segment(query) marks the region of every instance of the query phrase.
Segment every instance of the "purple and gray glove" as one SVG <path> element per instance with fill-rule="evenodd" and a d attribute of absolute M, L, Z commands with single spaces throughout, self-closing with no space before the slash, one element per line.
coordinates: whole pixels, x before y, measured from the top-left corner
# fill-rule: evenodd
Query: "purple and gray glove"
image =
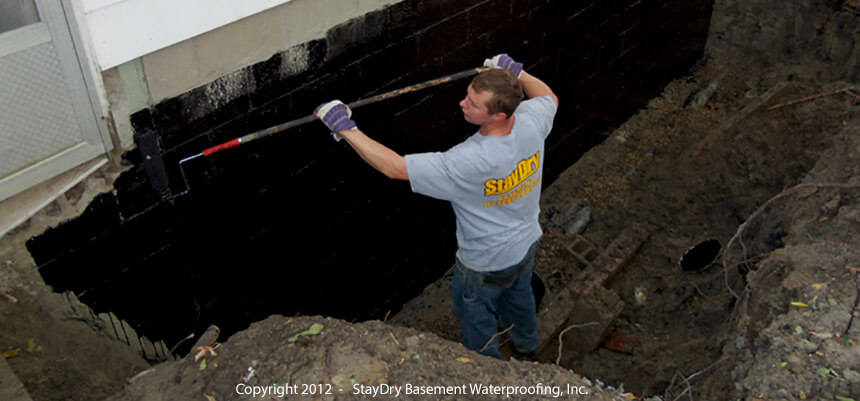
<path fill-rule="evenodd" d="M 510 71 L 519 79 L 523 69 L 523 64 L 515 61 L 510 57 L 506 54 L 500 54 L 488 59 L 485 59 L 484 64 L 485 67 L 506 69 Z"/>
<path fill-rule="evenodd" d="M 350 119 L 352 112 L 350 108 L 339 100 L 334 100 L 320 105 L 314 110 L 314 114 L 331 130 L 332 135 L 337 142 L 344 138 L 337 133 L 340 131 L 358 128 L 354 121 Z"/>

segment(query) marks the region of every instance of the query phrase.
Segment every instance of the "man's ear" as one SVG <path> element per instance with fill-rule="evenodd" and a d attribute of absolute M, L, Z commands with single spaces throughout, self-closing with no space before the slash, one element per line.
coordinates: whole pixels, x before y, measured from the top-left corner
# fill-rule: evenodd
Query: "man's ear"
<path fill-rule="evenodd" d="M 504 120 L 508 118 L 508 116 L 507 114 L 503 112 L 499 112 L 492 115 L 493 120 L 496 121 L 500 121 Z"/>

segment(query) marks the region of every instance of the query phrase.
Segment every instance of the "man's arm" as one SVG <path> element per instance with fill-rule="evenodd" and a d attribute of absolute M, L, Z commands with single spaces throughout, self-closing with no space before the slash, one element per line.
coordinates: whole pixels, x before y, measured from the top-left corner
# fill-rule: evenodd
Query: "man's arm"
<path fill-rule="evenodd" d="M 547 84 L 525 71 L 522 71 L 520 78 L 520 82 L 523 87 L 525 93 L 528 98 L 533 98 L 543 96 L 551 96 L 558 108 L 559 101 L 557 96 L 553 92 Z"/>
<path fill-rule="evenodd" d="M 558 108 L 559 101 L 557 97 L 548 86 L 544 82 L 523 70 L 523 64 L 516 61 L 508 55 L 504 53 L 484 60 L 484 67 L 498 68 L 505 69 L 512 72 L 515 76 L 519 78 L 520 82 L 523 87 L 525 94 L 528 98 L 533 98 L 543 96 L 551 96 Z"/>
<path fill-rule="evenodd" d="M 337 140 L 344 137 L 354 150 L 370 165 L 390 178 L 395 179 L 408 180 L 408 176 L 405 158 L 392 150 L 365 135 L 350 118 L 352 113 L 349 107 L 338 100 L 334 100 L 320 105 L 314 110 L 314 114 L 329 128 Z"/>
<path fill-rule="evenodd" d="M 345 138 L 350 145 L 360 156 L 364 160 L 374 168 L 382 173 L 391 179 L 408 180 L 408 175 L 406 162 L 405 158 L 389 148 L 370 138 L 356 127 L 355 129 L 338 131 L 338 133 Z"/>

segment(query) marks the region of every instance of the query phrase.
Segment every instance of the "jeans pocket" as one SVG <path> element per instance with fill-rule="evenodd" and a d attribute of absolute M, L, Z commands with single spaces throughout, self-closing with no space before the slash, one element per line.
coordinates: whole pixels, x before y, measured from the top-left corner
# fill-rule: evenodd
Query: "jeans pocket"
<path fill-rule="evenodd" d="M 462 299 L 464 303 L 469 304 L 475 304 L 479 303 L 480 298 L 478 295 L 474 294 L 470 294 L 470 291 L 464 291 L 462 295 Z"/>
<path fill-rule="evenodd" d="M 480 300 L 480 294 L 479 287 L 476 282 L 477 277 L 475 277 L 474 273 L 468 273 L 464 275 L 464 283 L 462 291 L 462 298 L 465 303 L 472 304 L 478 303 Z"/>
<path fill-rule="evenodd" d="M 477 274 L 465 268 L 462 268 L 457 272 L 461 274 L 461 282 L 460 295 L 464 303 L 473 304 L 480 302 L 480 283 L 481 277 Z"/>

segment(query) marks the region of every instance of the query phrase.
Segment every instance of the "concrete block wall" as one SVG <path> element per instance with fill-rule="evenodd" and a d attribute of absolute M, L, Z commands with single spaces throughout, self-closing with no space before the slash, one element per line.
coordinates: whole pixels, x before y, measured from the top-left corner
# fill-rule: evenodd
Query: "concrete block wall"
<path fill-rule="evenodd" d="M 402 0 L 292 0 L 283 4 L 144 56 L 103 72 L 108 99 L 119 139 L 119 145 L 123 150 L 133 146 L 133 129 L 129 122 L 129 114 L 209 83 L 243 68 L 265 60 L 273 55 L 309 41 L 324 38 L 328 29 L 348 20 Z M 291 73 L 304 72 L 307 67 L 298 53 L 289 69 Z M 243 93 L 234 92 L 230 93 L 219 93 L 212 97 L 213 101 L 223 101 Z"/>
<path fill-rule="evenodd" d="M 529 71 L 548 82 L 562 99 L 547 147 L 546 186 L 583 152 L 603 139 L 601 133 L 621 123 L 673 78 L 684 74 L 702 55 L 712 1 L 598 0 L 405 0 L 328 29 L 324 38 L 301 43 L 260 62 L 224 75 L 207 84 L 166 99 L 131 116 L 138 149 L 125 154 L 133 168 L 117 180 L 115 194 L 102 195 L 81 217 L 32 240 L 28 245 L 47 281 L 58 289 L 72 289 L 95 308 L 109 308 L 150 338 L 173 340 L 216 323 L 228 334 L 272 313 L 317 313 L 350 319 L 381 318 L 449 269 L 455 249 L 453 216 L 449 204 L 410 193 L 408 183 L 390 181 L 363 162 L 346 144 L 334 142 L 320 123 L 314 123 L 184 164 L 191 192 L 171 199 L 185 189 L 177 162 L 205 148 L 254 131 L 310 114 L 317 104 L 335 98 L 350 101 L 481 65 L 484 58 L 505 51 L 524 63 Z M 370 135 L 401 153 L 445 150 L 476 130 L 464 122 L 457 103 L 465 94 L 466 80 L 432 88 L 355 110 L 354 120 Z"/>
<path fill-rule="evenodd" d="M 333 26 L 400 0 L 294 0 L 198 36 L 162 50 L 146 55 L 141 58 L 149 85 L 150 97 L 153 104 L 181 94 L 193 88 L 216 79 L 239 69 L 267 59 L 273 54 L 296 45 L 324 37 L 327 30 Z"/>

